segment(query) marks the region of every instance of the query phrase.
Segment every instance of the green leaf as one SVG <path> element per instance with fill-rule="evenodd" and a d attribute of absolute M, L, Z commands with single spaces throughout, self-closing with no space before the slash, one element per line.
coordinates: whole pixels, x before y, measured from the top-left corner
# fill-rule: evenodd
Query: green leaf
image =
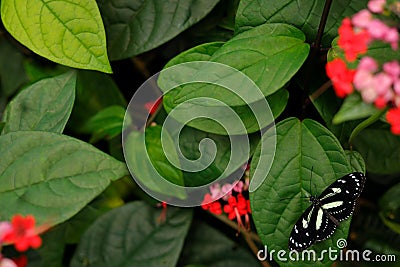
<path fill-rule="evenodd" d="M 1 88 L 0 86 L 1 95 L 6 96 L 10 96 L 14 94 L 23 84 L 27 82 L 27 76 L 24 70 L 23 65 L 23 60 L 24 58 L 21 52 L 4 37 L 4 36 L 0 36 L 0 74 Z"/>
<path fill-rule="evenodd" d="M 136 179 L 136 181 L 141 183 L 141 186 L 145 186 L 149 190 L 169 196 L 185 199 L 186 195 L 184 188 L 173 186 L 169 183 L 165 183 L 164 179 L 176 185 L 182 185 L 184 184 L 181 170 L 169 163 L 165 156 L 163 148 L 161 144 L 161 127 L 159 126 L 146 128 L 146 134 L 137 131 L 133 131 L 126 136 L 124 142 L 124 152 L 127 165 Z M 176 159 L 177 159 L 175 148 L 170 142 L 172 141 L 168 137 L 168 142 L 162 144 L 168 146 L 169 155 Z"/>
<path fill-rule="evenodd" d="M 353 172 L 361 172 L 365 174 L 366 172 L 366 167 L 365 162 L 360 153 L 356 151 L 352 150 L 353 151 L 347 150 L 345 151 L 347 158 L 347 159 L 351 166 Z"/>
<path fill-rule="evenodd" d="M 106 38 L 101 16 L 95 0 L 88 1 L 76 0 L 42 1 L 22 0 L 3 0 L 1 3 L 1 17 L 4 25 L 8 32 L 16 39 L 31 50 L 39 55 L 55 62 L 75 68 L 90 69 L 110 73 L 112 72 L 108 59 L 106 48 Z"/>
<path fill-rule="evenodd" d="M 304 42 L 304 34 L 292 26 L 283 24 L 265 24 L 238 35 L 217 49 L 215 48 L 222 43 L 211 43 L 199 46 L 179 55 L 166 65 L 169 67 L 175 63 L 206 60 L 209 54 L 210 61 L 227 65 L 240 71 L 251 79 L 259 88 L 264 96 L 270 95 L 283 87 L 301 67 L 308 55 L 309 45 Z M 164 101 L 164 106 L 177 106 L 188 99 L 203 96 L 211 97 L 221 101 L 230 106 L 242 106 L 244 100 L 229 90 L 224 89 L 220 85 L 237 92 L 241 92 L 233 86 L 244 85 L 243 77 L 234 72 L 228 74 L 224 68 L 215 69 L 212 64 L 201 64 L 195 65 L 194 63 L 187 66 L 180 66 L 178 72 L 174 69 L 167 69 L 161 72 L 158 84 L 164 92 L 186 82 L 193 83 L 186 86 L 181 86 L 167 93 L 174 103 L 168 103 L 168 96 Z M 261 99 L 261 94 L 245 92 L 249 95 L 245 103 L 252 103 Z M 200 83 L 207 78 L 207 84 Z M 214 74 L 217 70 L 219 75 Z"/>
<path fill-rule="evenodd" d="M 0 184 L 2 184 L 0 191 L 0 220 L 7 220 L 17 213 L 34 215 L 39 224 L 54 225 L 66 220 L 74 215 L 104 190 L 112 180 L 116 180 L 128 174 L 125 164 L 116 160 L 92 146 L 79 140 L 63 135 L 49 132 L 29 131 L 13 132 L 0 136 L 0 152 L 2 159 L 0 166 Z"/>
<path fill-rule="evenodd" d="M 189 50 L 179 55 L 167 64 L 158 81 L 159 86 L 165 92 L 163 103 L 167 112 L 180 122 L 189 121 L 187 125 L 203 131 L 218 134 L 227 134 L 227 129 L 230 134 L 242 134 L 255 132 L 271 123 L 283 110 L 287 102 L 288 96 L 286 91 L 276 92 L 285 85 L 301 66 L 309 52 L 309 46 L 304 43 L 304 35 L 292 26 L 280 24 L 261 26 L 237 36 L 224 44 L 220 43 L 214 43 L 204 44 Z M 268 114 L 264 97 L 268 95 L 267 102 L 271 103 L 272 114 Z M 188 120 L 187 116 L 199 116 L 194 120 Z M 208 60 L 212 63 L 207 64 L 204 60 Z M 187 62 L 187 64 L 178 65 L 176 64 Z M 223 104 L 231 106 L 227 109 Z M 232 116 L 234 111 L 238 116 Z M 283 73 L 283 75 L 276 75 L 276 73 Z M 182 107 L 177 111 L 178 106 Z M 280 43 L 285 43 L 284 47 Z"/>
<path fill-rule="evenodd" d="M 91 71 L 78 71 L 77 74 L 76 98 L 73 110 L 69 121 L 67 127 L 72 130 L 79 133 L 85 132 L 84 126 L 88 120 L 99 112 L 107 107 L 114 105 L 126 106 L 126 101 L 111 77 L 103 73 Z"/>
<path fill-rule="evenodd" d="M 396 233 L 400 234 L 400 206 L 399 202 L 400 188 L 400 183 L 391 188 L 381 197 L 379 201 L 380 215 L 384 223 L 391 229 Z"/>
<path fill-rule="evenodd" d="M 90 141 L 92 143 L 96 142 L 102 138 L 107 137 L 107 139 L 111 139 L 117 135 L 121 134 L 122 130 L 125 113 L 125 108 L 121 106 L 114 105 L 106 108 L 98 113 L 94 116 L 86 123 L 85 127 L 86 131 L 93 133 Z"/>
<path fill-rule="evenodd" d="M 318 28 L 325 4 L 325 0 L 295 0 L 269 1 L 241 0 L 236 15 L 236 31 L 240 33 L 265 23 L 286 23 L 297 27 L 306 34 L 308 43 L 314 42 L 317 35 Z M 329 47 L 333 38 L 337 36 L 337 31 L 343 18 L 348 17 L 367 6 L 367 0 L 356 1 L 348 0 L 338 0 L 332 2 L 330 10 L 322 40 L 322 46 Z"/>
<path fill-rule="evenodd" d="M 364 103 L 359 93 L 354 93 L 346 97 L 340 109 L 333 118 L 332 122 L 335 124 L 339 124 L 346 121 L 360 119 L 368 117 L 373 114 L 374 114 L 379 110 L 372 104 Z"/>
<path fill-rule="evenodd" d="M 221 176 L 227 168 L 229 163 L 232 165 L 231 169 L 235 171 L 245 164 L 253 153 L 260 139 L 260 135 L 257 133 L 247 136 L 250 144 L 250 151 L 249 151 L 246 143 L 240 137 L 236 142 L 227 136 L 212 134 L 189 127 L 185 127 L 180 131 L 179 140 L 179 146 L 183 154 L 187 159 L 196 160 L 203 154 L 206 155 L 212 155 L 214 150 L 214 146 L 204 146 L 201 154 L 200 149 L 202 140 L 209 139 L 213 141 L 216 146 L 216 152 L 214 160 L 203 170 L 195 172 L 184 171 L 183 173 L 186 186 L 190 186 L 191 187 L 205 185 L 214 181 Z M 233 162 L 231 153 L 235 153 L 237 157 L 236 162 Z M 235 147 L 237 150 L 233 152 L 231 142 L 235 142 Z M 228 177 L 232 173 L 228 172 L 221 179 Z"/>
<path fill-rule="evenodd" d="M 143 202 L 136 201 L 109 212 L 100 217 L 85 233 L 71 262 L 71 267 L 77 267 L 81 266 L 112 267 L 122 266 L 129 267 L 157 267 L 164 266 L 166 267 L 175 266 L 181 251 L 185 237 L 191 224 L 192 214 L 191 210 L 168 207 L 166 222 L 158 222 L 161 215 L 160 210 L 157 210 L 147 205 Z"/>
<path fill-rule="evenodd" d="M 354 147 L 361 155 L 364 159 L 366 164 L 366 168 L 368 172 L 379 174 L 392 174 L 400 172 L 400 137 L 392 134 L 389 129 L 375 127 L 371 127 L 363 130 L 354 140 Z"/>
<path fill-rule="evenodd" d="M 264 24 L 236 36 L 227 42 L 211 56 L 211 61 L 229 65 L 249 76 L 258 86 L 266 97 L 275 92 L 286 84 L 302 66 L 308 55 L 309 51 L 309 45 L 305 42 L 305 37 L 303 33 L 294 27 L 286 24 Z"/>
<path fill-rule="evenodd" d="M 206 61 L 210 60 L 212 55 L 225 43 L 223 42 L 210 42 L 212 43 L 207 43 L 196 46 L 183 52 L 176 56 L 167 63 L 164 68 L 165 69 L 172 66 L 187 62 L 196 61 Z"/>
<path fill-rule="evenodd" d="M 170 164 L 165 154 L 166 152 L 171 157 L 173 157 L 175 162 L 179 161 L 178 158 L 173 141 L 170 136 L 166 132 L 167 141 L 162 143 L 161 135 L 163 128 L 157 125 L 147 128 L 145 134 L 145 140 L 147 151 L 150 157 L 151 162 L 158 172 L 169 181 L 177 185 L 184 185 L 183 177 L 180 169 Z"/>
<path fill-rule="evenodd" d="M 288 253 L 288 242 L 290 233 L 297 220 L 310 204 L 304 197 L 308 195 L 318 195 L 334 181 L 352 171 L 340 143 L 331 132 L 315 121 L 306 119 L 301 122 L 293 117 L 276 124 L 276 134 L 277 142 L 275 153 L 267 146 L 275 138 L 274 131 L 268 130 L 263 136 L 261 142 L 266 145 L 254 155 L 251 166 L 252 179 L 260 179 L 260 173 L 267 174 L 264 181 L 254 192 L 250 192 L 250 196 L 253 218 L 259 235 L 264 244 L 268 246 L 268 251 L 284 249 Z M 338 239 L 347 237 L 350 220 L 342 223 L 333 236 L 327 240 L 313 245 L 311 249 L 315 250 L 318 254 L 321 250 L 335 247 Z M 303 262 L 302 265 L 323 266 L 330 266 L 332 262 L 327 258 L 320 262 Z M 295 262 L 283 262 L 276 259 L 281 266 L 296 266 Z M 265 163 L 272 158 L 275 159 L 269 172 Z M 313 170 L 311 179 L 311 168 Z"/>
<path fill-rule="evenodd" d="M 25 61 L 24 62 L 24 68 L 30 82 L 33 83 L 45 78 L 48 78 L 63 74 L 64 73 L 71 69 L 71 68 L 62 65 L 56 64 L 43 65 L 40 61 L 27 60 Z"/>
<path fill-rule="evenodd" d="M 6 124 L 2 134 L 15 131 L 46 131 L 60 133 L 63 131 L 71 113 L 75 97 L 76 74 L 73 70 L 66 73 L 52 78 L 44 79 L 29 86 L 22 91 L 9 103 L 5 112 L 4 120 Z"/>
<path fill-rule="evenodd" d="M 219 231 L 211 227 L 204 223 L 201 222 L 194 224 L 190 230 L 182 253 L 182 257 L 180 266 L 187 264 L 191 264 L 186 266 L 196 266 L 219 267 L 231 266 L 232 267 L 238 266 L 245 267 L 250 267 L 259 266 L 260 264 L 256 258 L 246 249 L 234 242 Z"/>
<path fill-rule="evenodd" d="M 131 57 L 152 49 L 168 41 L 206 16 L 214 7 L 218 2 L 218 0 L 199 0 L 195 1 L 191 0 L 169 0 L 165 1 L 143 0 L 122 0 L 118 1 L 114 0 L 99 0 L 98 4 L 103 17 L 107 35 L 107 40 L 111 60 L 117 60 Z"/>

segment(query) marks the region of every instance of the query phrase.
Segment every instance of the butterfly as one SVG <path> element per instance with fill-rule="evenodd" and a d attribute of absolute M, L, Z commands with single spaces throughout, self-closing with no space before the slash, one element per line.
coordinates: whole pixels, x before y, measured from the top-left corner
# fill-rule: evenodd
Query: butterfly
<path fill-rule="evenodd" d="M 288 245 L 290 250 L 300 251 L 308 248 L 316 242 L 325 240 L 331 236 L 339 225 L 341 221 L 345 220 L 351 216 L 355 207 L 355 202 L 362 192 L 366 179 L 363 173 L 355 172 L 344 176 L 334 182 L 323 191 L 319 197 L 314 196 L 310 196 L 309 201 L 313 204 L 307 208 L 295 224 L 290 235 Z"/>

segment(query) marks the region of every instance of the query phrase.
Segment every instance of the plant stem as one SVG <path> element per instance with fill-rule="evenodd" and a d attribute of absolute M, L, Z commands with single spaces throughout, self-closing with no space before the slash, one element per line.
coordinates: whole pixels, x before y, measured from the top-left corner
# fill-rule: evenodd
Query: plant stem
<path fill-rule="evenodd" d="M 328 17 L 328 16 L 332 2 L 332 0 L 326 0 L 324 7 L 324 8 L 319 25 L 317 36 L 315 41 L 314 46 L 315 46 L 317 51 L 318 51 L 320 47 L 323 34 L 326 24 Z"/>
<path fill-rule="evenodd" d="M 254 254 L 255 255 L 257 256 L 259 250 L 257 246 L 254 242 L 255 241 L 261 244 L 263 244 L 258 236 L 258 235 L 253 232 L 246 229 L 242 229 L 240 232 L 243 236 L 247 244 Z M 216 218 L 232 228 L 236 230 L 240 230 L 238 224 L 228 219 L 226 216 L 209 213 L 212 215 Z M 269 263 L 266 261 L 260 261 L 261 265 L 264 267 L 271 267 Z"/>
<path fill-rule="evenodd" d="M 238 224 L 230 220 L 225 216 L 221 215 L 217 215 L 212 213 L 209 213 L 219 220 L 225 224 L 236 230 L 238 229 Z M 262 242 L 258 235 L 251 231 L 249 231 L 245 230 L 246 234 L 250 236 L 252 240 L 253 240 L 261 244 L 262 244 Z"/>
<path fill-rule="evenodd" d="M 322 94 L 328 89 L 332 86 L 332 84 L 331 80 L 329 80 L 326 82 L 318 89 L 312 94 L 309 97 L 309 99 L 313 102 Z"/>
<path fill-rule="evenodd" d="M 352 147 L 353 142 L 355 138 L 356 137 L 357 137 L 360 132 L 378 120 L 387 110 L 387 108 L 378 111 L 374 114 L 365 120 L 363 121 L 355 127 L 350 136 L 349 140 L 350 150 Z"/>

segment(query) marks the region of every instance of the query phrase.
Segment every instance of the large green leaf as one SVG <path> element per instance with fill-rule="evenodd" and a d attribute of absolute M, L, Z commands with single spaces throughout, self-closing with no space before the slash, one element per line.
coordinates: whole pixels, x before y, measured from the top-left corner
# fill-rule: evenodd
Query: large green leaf
<path fill-rule="evenodd" d="M 247 0 L 242 0 L 239 5 L 236 17 L 236 31 L 240 33 L 247 30 L 265 23 L 285 23 L 293 25 L 299 28 L 306 34 L 308 42 L 313 42 L 316 37 L 324 6 L 326 1 L 322 0 L 298 0 L 267 1 Z M 339 0 L 332 2 L 322 41 L 323 46 L 329 46 L 334 37 L 337 36 L 337 30 L 341 23 L 342 19 L 349 16 L 366 7 L 368 0 Z"/>
<path fill-rule="evenodd" d="M 271 123 L 283 110 L 287 102 L 288 96 L 287 92 L 283 90 L 279 91 L 299 69 L 307 56 L 309 48 L 304 42 L 304 35 L 297 29 L 288 25 L 278 24 L 271 24 L 261 26 L 237 36 L 226 43 L 211 43 L 200 45 L 185 52 L 172 59 L 160 75 L 158 82 L 159 86 L 165 93 L 163 100 L 164 107 L 173 117 L 182 123 L 188 121 L 189 126 L 205 131 L 218 134 L 241 134 L 255 132 Z M 189 120 L 188 116 L 194 116 L 196 120 Z M 264 97 L 267 96 L 268 108 Z M 267 109 L 272 109 L 272 115 Z M 284 73 L 277 76 L 276 73 Z"/>
<path fill-rule="evenodd" d="M 251 166 L 252 179 L 259 179 L 264 172 L 264 181 L 254 192 L 250 192 L 250 198 L 253 216 L 258 233 L 264 244 L 268 246 L 268 251 L 282 249 L 288 253 L 288 243 L 290 232 L 298 219 L 310 204 L 304 197 L 308 195 L 319 195 L 329 184 L 352 171 L 345 154 L 340 144 L 333 134 L 317 122 L 307 119 L 301 122 L 293 117 L 276 124 L 277 143 L 275 155 L 268 147 L 258 151 L 253 158 Z M 333 236 L 324 242 L 318 243 L 310 248 L 318 252 L 329 247 L 336 248 L 336 241 L 340 238 L 346 238 L 350 224 L 349 220 L 342 223 Z M 327 257 L 321 262 L 302 262 L 302 266 L 308 265 L 317 266 L 330 266 L 332 262 Z M 262 138 L 261 143 L 268 144 L 271 138 L 275 138 L 272 131 L 267 131 Z M 274 161 L 269 172 L 265 168 L 266 163 L 273 157 Z M 283 262 L 278 260 L 281 266 L 295 266 L 296 262 Z"/>
<path fill-rule="evenodd" d="M 374 126 L 363 130 L 354 140 L 354 148 L 360 152 L 366 163 L 366 168 L 368 172 L 379 174 L 392 174 L 400 172 L 400 136 L 393 135 L 388 128 L 379 128 Z"/>
<path fill-rule="evenodd" d="M 33 131 L 13 132 L 0 136 L 0 153 L 2 157 L 0 165 L 0 211 L 0 220 L 8 220 L 12 215 L 17 213 L 34 215 L 39 224 L 54 225 L 66 220 L 74 215 L 104 190 L 111 182 L 128 174 L 125 164 L 116 160 L 92 146 L 76 139 L 56 133 Z"/>
<path fill-rule="evenodd" d="M 83 1 L 85 0 L 61 0 L 57 1 L 43 0 L 3 0 L 1 3 L 1 16 L 4 26 L 11 34 L 16 39 L 34 52 L 48 59 L 61 64 L 76 68 L 89 69 L 110 73 L 112 72 L 109 63 L 106 48 L 106 38 L 101 16 L 97 6 L 95 0 Z"/>
<path fill-rule="evenodd" d="M 187 61 L 206 61 L 209 54 L 209 61 L 227 65 L 247 75 L 261 90 L 262 94 L 257 94 L 251 91 L 252 87 L 246 84 L 242 76 L 223 68 L 217 64 L 192 64 L 174 69 L 167 69 L 162 72 L 158 83 L 161 89 L 165 92 L 172 88 L 179 87 L 169 92 L 170 97 L 174 103 L 168 103 L 168 98 L 164 99 L 164 105 L 171 106 L 176 106 L 190 98 L 205 96 L 217 99 L 231 106 L 243 106 L 243 102 L 252 103 L 261 99 L 262 95 L 267 96 L 272 94 L 284 86 L 302 66 L 309 52 L 309 45 L 304 42 L 304 34 L 293 26 L 282 24 L 265 24 L 238 35 L 224 44 L 218 49 L 221 43 L 211 43 L 199 46 L 183 53 L 169 63 L 166 67 Z M 232 91 L 241 93 L 240 89 L 233 88 L 236 86 L 246 86 L 248 97 L 236 96 Z M 185 86 L 178 86 L 185 83 L 195 83 Z M 226 87 L 231 90 L 225 90 L 221 87 Z M 209 84 L 199 83 L 203 81 Z"/>
<path fill-rule="evenodd" d="M 144 266 L 146 267 L 175 266 L 181 251 L 185 237 L 191 223 L 192 214 L 191 210 L 168 207 L 167 216 L 164 222 L 158 222 L 161 215 L 160 211 L 145 204 L 147 203 L 137 201 L 113 210 L 100 217 L 88 230 L 84 235 L 72 260 L 71 267 L 87 266 L 106 267 L 139 267 Z"/>
<path fill-rule="evenodd" d="M 147 0 L 98 0 L 99 7 L 102 13 L 106 30 L 110 56 L 111 60 L 116 60 L 130 57 L 152 49 L 168 41 L 207 15 L 218 2 L 220 0 L 167 0 L 163 1 Z"/>
<path fill-rule="evenodd" d="M 0 92 L 0 96 L 10 96 L 26 82 L 27 82 L 27 76 L 24 70 L 23 65 L 23 57 L 22 53 L 3 36 L 0 36 L 0 79 L 1 83 Z"/>
<path fill-rule="evenodd" d="M 4 120 L 6 124 L 3 130 L 3 134 L 14 131 L 24 131 L 28 130 L 43 131 L 62 133 L 71 113 L 75 97 L 76 74 L 73 70 L 64 74 L 52 78 L 44 79 L 29 86 L 22 91 L 9 103 L 5 112 Z"/>
<path fill-rule="evenodd" d="M 261 266 L 256 257 L 247 250 L 227 237 L 222 233 L 204 223 L 197 223 L 190 229 L 182 254 L 181 263 L 179 266 L 186 264 L 191 264 L 185 267 L 194 266 L 221 267 L 231 266 L 229 267 L 248 267 Z"/>

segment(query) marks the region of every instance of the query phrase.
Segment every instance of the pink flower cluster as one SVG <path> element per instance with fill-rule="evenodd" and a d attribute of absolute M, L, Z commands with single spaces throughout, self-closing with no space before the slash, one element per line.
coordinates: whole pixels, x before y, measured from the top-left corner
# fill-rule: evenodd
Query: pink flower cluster
<path fill-rule="evenodd" d="M 359 91 L 365 103 L 374 103 L 377 108 L 384 108 L 390 103 L 400 107 L 400 64 L 396 60 L 384 63 L 380 72 L 378 63 L 372 57 L 365 57 L 361 59 L 356 71 L 353 82 L 355 89 Z"/>
<path fill-rule="evenodd" d="M 245 163 L 242 167 L 245 172 L 244 178 L 244 182 L 241 180 L 234 184 L 227 183 L 221 186 L 219 183 L 215 183 L 209 187 L 210 193 L 205 193 L 201 207 L 205 210 L 207 210 L 213 214 L 220 215 L 224 213 L 227 215 L 230 220 L 236 219 L 238 223 L 238 232 L 240 232 L 240 228 L 247 229 L 247 231 L 250 227 L 250 219 L 249 215 L 251 212 L 250 201 L 246 197 L 249 186 L 249 165 Z M 244 217 L 244 222 L 243 224 L 242 217 Z"/>
<path fill-rule="evenodd" d="M 369 41 L 378 40 L 390 43 L 393 50 L 397 50 L 398 48 L 399 37 L 398 32 L 396 27 L 391 27 L 389 26 L 379 19 L 374 17 L 374 13 L 383 13 L 386 2 L 385 0 L 371 0 L 368 5 L 369 10 L 366 9 L 362 10 L 353 16 L 351 20 L 353 26 L 359 31 L 366 30 L 372 40 Z"/>
<path fill-rule="evenodd" d="M 393 50 L 397 50 L 399 41 L 399 33 L 395 23 L 391 20 L 390 16 L 392 4 L 400 5 L 400 3 L 387 3 L 386 0 L 370 0 L 368 4 L 368 9 L 361 10 L 350 19 L 348 18 L 344 19 L 338 31 L 339 33 L 338 45 L 344 52 L 346 61 L 339 58 L 334 59 L 326 65 L 327 75 L 332 81 L 336 94 L 340 97 L 344 97 L 352 93 L 354 89 L 360 93 L 364 102 L 373 104 L 380 109 L 390 106 L 386 117 L 391 126 L 392 133 L 396 134 L 400 134 L 400 63 L 396 60 L 378 63 L 376 59 L 366 56 L 361 59 L 356 69 L 349 69 L 346 62 L 353 62 L 361 55 L 368 51 L 368 45 L 373 41 L 381 41 L 390 44 Z"/>

